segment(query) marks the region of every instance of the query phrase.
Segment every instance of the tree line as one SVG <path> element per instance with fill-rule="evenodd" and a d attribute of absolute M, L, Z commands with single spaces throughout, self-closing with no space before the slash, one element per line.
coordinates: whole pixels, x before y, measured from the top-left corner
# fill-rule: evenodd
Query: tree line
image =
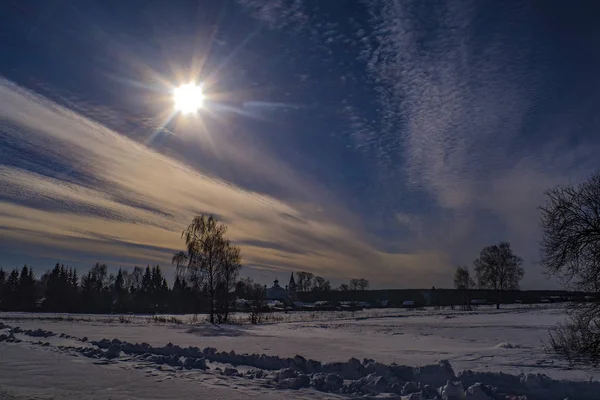
<path fill-rule="evenodd" d="M 0 268 L 0 311 L 28 311 L 101 313 L 120 312 L 134 312 L 143 313 L 173 310 L 178 288 L 169 289 L 159 265 L 145 268 L 135 267 L 131 273 L 119 268 L 117 275 L 109 274 L 107 265 L 98 263 L 79 279 L 76 269 L 59 264 L 36 279 L 33 270 L 25 266 L 20 269 L 14 269 L 9 273 Z"/>
<path fill-rule="evenodd" d="M 185 242 L 185 250 L 174 254 L 173 261 L 177 268 L 173 285 L 169 286 L 160 266 L 135 267 L 132 271 L 121 269 L 115 274 L 109 273 L 107 265 L 98 263 L 79 279 L 76 269 L 59 264 L 36 279 L 33 270 L 27 266 L 7 272 L 0 268 L 0 311 L 27 311 L 105 313 L 190 313 L 209 312 L 211 323 L 226 323 L 236 298 L 264 298 L 265 287 L 247 279 L 240 285 L 236 285 L 241 267 L 241 251 L 225 237 L 226 226 L 211 216 L 202 215 L 195 218 L 182 235 Z"/>
<path fill-rule="evenodd" d="M 296 273 L 297 280 L 296 285 L 296 290 L 299 292 L 325 292 L 333 290 L 348 291 L 367 290 L 370 286 L 369 280 L 362 278 L 354 278 L 349 281 L 349 284 L 342 284 L 336 288 L 332 288 L 330 281 L 320 276 L 315 276 L 311 272 L 301 271 Z"/>
<path fill-rule="evenodd" d="M 524 276 L 525 271 L 522 267 L 523 259 L 513 253 L 509 242 L 500 242 L 499 244 L 488 246 L 481 250 L 479 257 L 474 262 L 475 280 L 467 266 L 457 266 L 454 276 L 454 288 L 463 292 L 464 308 L 470 311 L 471 307 L 471 298 L 470 294 L 471 290 L 477 288 L 494 290 L 497 294 L 495 299 L 497 310 L 502 302 L 502 292 L 508 290 L 518 290 L 520 281 Z"/>
<path fill-rule="evenodd" d="M 106 264 L 97 263 L 84 275 L 79 277 L 76 269 L 59 264 L 36 279 L 33 270 L 27 266 L 7 272 L 0 268 L 0 311 L 27 311 L 101 313 L 192 313 L 208 312 L 211 323 L 226 323 L 237 299 L 249 300 L 249 310 L 256 318 L 266 299 L 266 287 L 254 282 L 251 278 L 239 279 L 241 267 L 241 251 L 226 238 L 227 227 L 211 216 L 202 215 L 195 218 L 182 234 L 186 249 L 173 255 L 172 262 L 176 266 L 173 286 L 169 286 L 160 266 L 135 267 L 132 271 L 121 269 L 115 274 L 110 273 Z M 328 280 L 308 272 L 298 272 L 297 291 L 325 292 L 332 290 Z M 368 279 L 351 279 L 346 290 L 366 290 L 369 286 Z"/>
<path fill-rule="evenodd" d="M 174 254 L 173 261 L 177 268 L 174 286 L 169 288 L 159 266 L 137 268 L 131 273 L 120 269 L 116 276 L 108 273 L 106 265 L 98 263 L 79 280 L 75 269 L 57 265 L 37 281 L 32 270 L 26 266 L 9 272 L 0 269 L 0 311 L 29 311 L 40 309 L 47 311 L 68 312 L 196 312 L 206 309 L 210 311 L 211 322 L 226 322 L 235 297 L 254 298 L 255 310 L 265 297 L 265 287 L 251 281 L 238 279 L 241 263 L 241 251 L 225 237 L 226 227 L 215 219 L 203 215 L 195 218 L 182 235 L 185 242 L 185 250 Z M 577 185 L 559 186 L 546 191 L 546 202 L 540 207 L 542 235 L 540 263 L 550 275 L 562 281 L 568 289 L 600 293 L 600 173 L 595 173 L 589 180 Z M 477 287 L 497 290 L 497 308 L 502 301 L 502 291 L 516 289 L 524 275 L 521 258 L 514 254 L 508 241 L 484 248 L 474 263 L 474 278 L 466 265 L 457 267 L 454 277 L 455 288 L 465 292 L 465 305 L 469 306 L 469 291 Z M 557 326 L 552 332 L 549 350 L 575 363 L 600 364 L 600 302 L 594 301 L 581 304 L 573 304 L 568 311 L 568 321 Z M 297 291 L 331 291 L 331 283 L 325 279 L 305 272 L 298 274 Z M 369 286 L 366 280 L 358 278 L 340 286 L 338 290 L 366 290 Z"/>

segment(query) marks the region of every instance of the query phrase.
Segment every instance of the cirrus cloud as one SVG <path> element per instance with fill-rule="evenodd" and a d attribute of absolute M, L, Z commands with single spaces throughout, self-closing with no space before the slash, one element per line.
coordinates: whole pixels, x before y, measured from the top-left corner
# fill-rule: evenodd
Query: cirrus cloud
<path fill-rule="evenodd" d="M 368 276 L 375 281 L 383 282 L 390 275 L 414 274 L 415 279 L 441 262 L 441 256 L 433 254 L 388 254 L 368 244 L 368 235 L 350 229 L 339 221 L 333 220 L 305 202 L 283 201 L 271 196 L 251 191 L 197 170 L 169 157 L 3 79 L 0 83 L 0 98 L 3 142 L 19 144 L 19 151 L 14 154 L 6 154 L 6 162 L 0 165 L 0 228 L 5 243 L 29 243 L 28 249 L 59 249 L 67 254 L 71 252 L 85 253 L 130 263 L 134 261 L 168 263 L 171 254 L 182 246 L 180 231 L 196 213 L 216 214 L 229 225 L 229 236 L 243 247 L 244 262 L 255 267 L 276 271 L 301 269 L 332 277 L 345 277 L 366 274 L 365 265 L 371 266 Z M 35 155 L 26 163 L 16 162 L 25 154 Z"/>

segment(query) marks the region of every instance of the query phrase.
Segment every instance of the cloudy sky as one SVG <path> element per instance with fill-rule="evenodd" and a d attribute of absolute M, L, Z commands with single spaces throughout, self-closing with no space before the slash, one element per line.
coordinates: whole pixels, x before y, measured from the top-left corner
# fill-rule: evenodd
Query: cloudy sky
<path fill-rule="evenodd" d="M 98 260 L 115 268 L 158 263 L 168 269 L 172 253 L 182 248 L 180 233 L 195 214 L 212 213 L 228 224 L 230 237 L 242 246 L 246 274 L 265 282 L 301 269 L 325 276 L 337 284 L 351 277 L 367 277 L 375 288 L 450 286 L 456 264 L 471 264 L 483 246 L 507 239 L 525 262 L 524 288 L 556 287 L 537 266 L 539 233 L 537 206 L 543 202 L 543 190 L 559 184 L 580 182 L 600 167 L 600 26 L 597 22 L 600 9 L 585 1 L 422 1 L 214 0 L 190 1 L 130 0 L 48 1 L 9 0 L 0 16 L 0 263 L 6 269 L 27 263 L 40 273 L 58 261 L 85 269 Z M 204 83 L 207 105 L 196 117 L 172 113 L 172 87 L 193 80 Z"/>

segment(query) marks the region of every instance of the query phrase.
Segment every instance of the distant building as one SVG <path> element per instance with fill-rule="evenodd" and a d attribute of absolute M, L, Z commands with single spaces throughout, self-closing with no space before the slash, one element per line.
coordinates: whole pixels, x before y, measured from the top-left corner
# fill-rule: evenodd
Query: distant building
<path fill-rule="evenodd" d="M 284 301 L 288 299 L 288 291 L 279 285 L 279 282 L 276 278 L 275 280 L 272 287 L 267 289 L 266 294 L 267 300 L 275 300 Z"/>
<path fill-rule="evenodd" d="M 294 279 L 294 275 L 292 271 L 289 283 L 287 287 L 290 300 L 295 301 L 297 300 L 297 287 Z"/>
<path fill-rule="evenodd" d="M 292 273 L 288 285 L 284 288 L 279 285 L 279 282 L 276 278 L 273 283 L 273 287 L 267 288 L 266 294 L 267 300 L 273 300 L 291 302 L 296 301 L 297 295 L 297 287 L 294 278 L 293 271 Z"/>

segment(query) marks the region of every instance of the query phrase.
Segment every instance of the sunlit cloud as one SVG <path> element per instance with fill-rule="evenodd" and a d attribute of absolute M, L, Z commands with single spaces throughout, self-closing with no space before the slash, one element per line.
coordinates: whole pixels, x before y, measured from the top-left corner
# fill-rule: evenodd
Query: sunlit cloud
<path fill-rule="evenodd" d="M 308 270 L 338 280 L 359 276 L 372 279 L 373 287 L 452 286 L 452 273 L 457 263 L 470 265 L 482 246 L 507 239 L 525 260 L 527 271 L 523 287 L 553 286 L 542 278 L 538 264 L 538 210 L 545 189 L 560 183 L 578 183 L 598 167 L 597 94 L 591 75 L 570 81 L 567 72 L 577 68 L 568 56 L 556 68 L 555 44 L 547 44 L 546 26 L 537 26 L 537 10 L 527 2 L 515 10 L 499 1 L 497 18 L 481 23 L 482 14 L 477 1 L 441 2 L 431 11 L 418 0 L 357 2 L 353 7 L 360 19 L 329 15 L 305 0 L 237 0 L 241 16 L 250 28 L 245 32 L 228 32 L 219 23 L 205 24 L 191 40 L 186 32 L 159 36 L 160 50 L 135 51 L 138 38 L 109 37 L 99 26 L 93 40 L 109 44 L 112 59 L 126 64 L 125 73 L 105 71 L 115 90 L 137 90 L 141 104 L 123 112 L 123 105 L 98 105 L 56 90 L 39 90 L 51 94 L 51 100 L 5 80 L 0 82 L 0 226 L 4 245 L 27 256 L 29 243 L 38 255 L 60 255 L 83 264 L 105 259 L 116 265 L 155 262 L 164 265 L 181 245 L 180 233 L 194 214 L 213 213 L 229 225 L 231 238 L 242 246 L 245 263 L 260 276 L 292 270 Z M 173 109 L 173 88 L 190 81 L 203 83 L 207 99 L 197 113 L 185 115 Z M 146 52 L 156 61 L 147 65 Z"/>
<path fill-rule="evenodd" d="M 320 214 L 302 200 L 296 202 L 292 199 L 283 202 L 272 196 L 250 191 L 194 169 L 107 128 L 6 81 L 0 82 L 0 115 L 7 140 L 19 142 L 25 150 L 41 150 L 41 159 L 27 165 L 0 165 L 0 229 L 6 242 L 30 243 L 32 248 L 48 249 L 57 248 L 64 251 L 102 255 L 114 260 L 167 263 L 171 254 L 182 247 L 180 232 L 196 213 L 209 213 L 217 215 L 228 224 L 230 237 L 242 246 L 244 259 L 248 264 L 262 265 L 273 270 L 308 270 L 327 276 L 346 276 L 365 275 L 365 266 L 369 265 L 369 277 L 375 281 L 391 274 L 419 276 L 440 261 L 438 256 L 413 254 L 389 254 L 369 245 L 363 234 L 353 231 L 327 216 Z M 44 173 L 41 164 L 57 162 L 68 165 L 63 172 Z M 248 170 L 249 174 L 262 173 L 259 165 L 255 170 Z"/>

